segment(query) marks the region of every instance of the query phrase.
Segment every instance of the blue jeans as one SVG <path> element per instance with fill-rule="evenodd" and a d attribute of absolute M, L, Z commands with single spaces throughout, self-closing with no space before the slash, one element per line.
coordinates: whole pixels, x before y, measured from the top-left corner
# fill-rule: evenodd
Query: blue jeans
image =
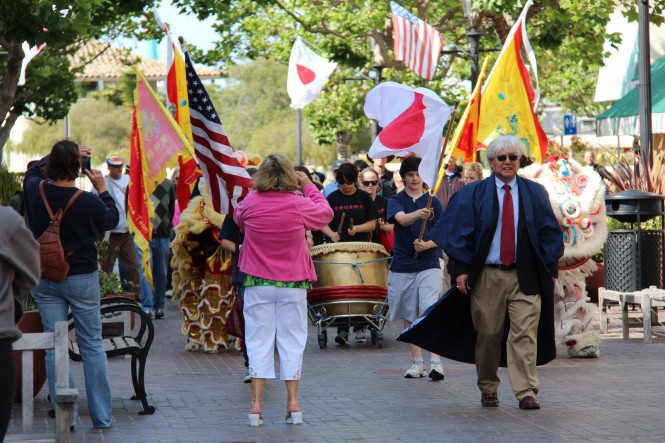
<path fill-rule="evenodd" d="M 100 292 L 97 271 L 89 274 L 70 276 L 62 283 L 42 278 L 32 293 L 38 307 L 45 332 L 53 332 L 56 321 L 66 321 L 70 308 L 73 315 L 77 340 L 81 351 L 86 393 L 90 415 L 94 428 L 110 428 L 112 421 L 112 401 L 107 359 L 102 342 L 102 325 L 100 313 Z M 46 351 L 46 364 L 51 405 L 55 409 L 55 357 L 53 349 Z M 79 413 L 76 406 L 73 418 L 74 424 Z M 73 388 L 73 382 L 70 371 L 69 384 Z"/>
<path fill-rule="evenodd" d="M 164 309 L 165 305 L 165 296 L 167 280 L 167 272 L 170 247 L 170 238 L 154 238 L 150 243 L 150 265 L 152 270 L 153 280 L 153 288 L 149 285 L 145 277 L 142 266 L 140 265 L 140 290 L 141 302 L 143 309 L 147 310 Z M 137 246 L 137 253 L 139 257 L 139 265 L 140 263 L 142 254 Z"/>

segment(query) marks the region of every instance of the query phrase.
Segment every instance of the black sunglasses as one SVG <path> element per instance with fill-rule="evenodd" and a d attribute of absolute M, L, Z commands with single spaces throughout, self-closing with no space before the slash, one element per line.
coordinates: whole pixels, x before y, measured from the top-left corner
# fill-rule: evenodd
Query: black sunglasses
<path fill-rule="evenodd" d="M 368 181 L 362 181 L 362 184 L 365 186 L 375 186 L 379 183 L 378 182 L 377 180 L 372 180 Z"/>
<path fill-rule="evenodd" d="M 337 180 L 338 184 L 343 185 L 350 185 L 355 183 L 352 181 L 348 181 L 344 179 L 345 180 Z"/>
<path fill-rule="evenodd" d="M 508 157 L 510 160 L 511 161 L 517 161 L 519 157 L 517 156 L 519 155 L 512 154 L 510 155 L 497 155 L 496 158 L 499 162 L 504 162 Z"/>

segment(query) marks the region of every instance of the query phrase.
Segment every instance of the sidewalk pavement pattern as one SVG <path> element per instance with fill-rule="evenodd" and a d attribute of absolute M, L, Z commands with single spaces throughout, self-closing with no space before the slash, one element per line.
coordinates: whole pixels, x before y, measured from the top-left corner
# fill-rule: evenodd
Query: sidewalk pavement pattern
<path fill-rule="evenodd" d="M 130 359 L 114 358 L 109 360 L 113 397 L 113 427 L 106 430 L 93 429 L 88 413 L 81 364 L 73 361 L 71 367 L 79 394 L 80 414 L 72 442 L 382 442 L 471 442 L 484 441 L 527 442 L 632 442 L 665 441 L 665 341 L 662 336 L 647 345 L 642 341 L 641 328 L 631 329 L 631 340 L 622 340 L 619 308 L 612 308 L 609 334 L 603 335 L 600 359 L 576 359 L 560 358 L 539 369 L 541 388 L 539 398 L 542 408 L 536 412 L 519 410 L 504 368 L 500 372 L 502 383 L 498 392 L 501 403 L 498 408 L 481 408 L 474 366 L 444 359 L 445 380 L 437 383 L 427 378 L 405 379 L 402 374 L 410 365 L 408 346 L 393 339 L 401 330 L 401 322 L 388 324 L 384 330 L 384 346 L 380 350 L 368 342 L 341 347 L 333 343 L 334 329 L 329 332 L 329 348 L 321 350 L 317 344 L 316 329 L 310 325 L 300 390 L 300 399 L 305 421 L 301 426 L 285 425 L 286 396 L 284 384 L 278 380 L 269 380 L 266 386 L 264 410 L 265 425 L 255 429 L 247 426 L 247 412 L 250 405 L 250 385 L 241 383 L 245 368 L 241 354 L 233 349 L 211 354 L 187 351 L 176 304 L 169 301 L 165 320 L 155 320 L 156 338 L 149 355 L 146 371 L 146 387 L 150 401 L 157 409 L 154 415 L 137 415 L 141 402 L 131 400 Z M 55 421 L 48 418 L 47 389 L 42 389 L 35 402 L 35 432 L 54 432 Z M 20 407 L 17 403 L 9 430 L 20 429 Z"/>

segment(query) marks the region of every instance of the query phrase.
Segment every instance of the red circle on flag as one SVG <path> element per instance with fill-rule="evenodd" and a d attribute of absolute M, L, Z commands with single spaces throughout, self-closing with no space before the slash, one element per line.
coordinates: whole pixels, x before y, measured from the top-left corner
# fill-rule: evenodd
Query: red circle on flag
<path fill-rule="evenodd" d="M 424 134 L 425 126 L 425 120 L 424 111 L 426 107 L 423 103 L 423 95 L 418 93 L 414 93 L 414 100 L 412 104 L 396 118 L 385 127 L 378 135 L 379 139 L 384 146 L 391 149 L 403 149 L 408 148 L 418 143 Z"/>
<path fill-rule="evenodd" d="M 298 77 L 304 85 L 306 85 L 312 82 L 313 82 L 316 77 L 316 76 L 315 72 L 305 66 L 297 64 L 296 66 L 297 68 Z"/>

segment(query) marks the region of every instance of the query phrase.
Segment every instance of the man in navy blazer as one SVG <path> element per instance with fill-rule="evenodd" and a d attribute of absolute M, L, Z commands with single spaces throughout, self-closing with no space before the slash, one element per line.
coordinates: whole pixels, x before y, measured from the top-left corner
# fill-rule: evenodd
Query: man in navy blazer
<path fill-rule="evenodd" d="M 514 136 L 499 136 L 487 146 L 487 157 L 493 173 L 487 179 L 465 186 L 453 197 L 439 224 L 433 228 L 432 237 L 450 257 L 449 272 L 454 279 L 460 292 L 470 298 L 471 317 L 476 334 L 475 359 L 482 405 L 486 407 L 499 406 L 497 391 L 500 382 L 497 373 L 500 364 L 506 364 L 513 391 L 521 409 L 540 409 L 537 397 L 539 386 L 536 364 L 545 364 L 555 358 L 552 291 L 558 274 L 558 261 L 564 250 L 562 232 L 549 203 L 547 192 L 543 186 L 517 176 L 519 162 L 524 150 L 522 140 Z"/>

